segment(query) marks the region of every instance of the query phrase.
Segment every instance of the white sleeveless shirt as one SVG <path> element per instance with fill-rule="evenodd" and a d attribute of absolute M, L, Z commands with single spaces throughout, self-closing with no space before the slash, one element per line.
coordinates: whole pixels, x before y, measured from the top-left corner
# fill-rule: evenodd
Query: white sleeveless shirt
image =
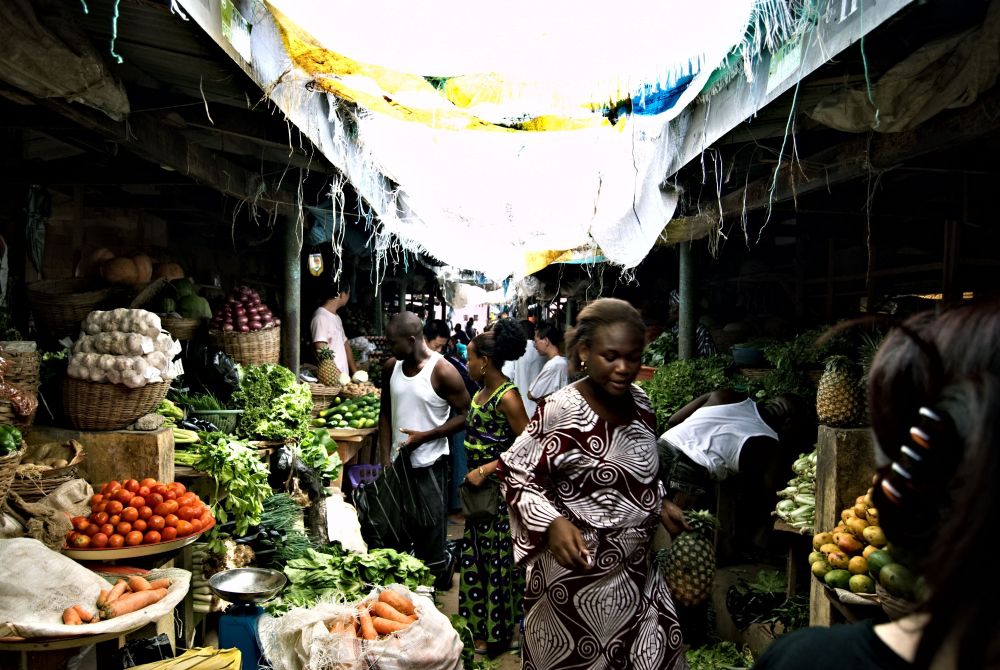
<path fill-rule="evenodd" d="M 749 398 L 738 403 L 701 407 L 678 425 L 665 432 L 662 437 L 696 463 L 706 468 L 714 480 L 724 480 L 728 475 L 738 473 L 739 457 L 743 445 L 750 437 L 763 436 L 778 439 L 777 433 L 761 418 L 755 402 Z"/>
<path fill-rule="evenodd" d="M 442 355 L 432 351 L 430 356 L 416 376 L 407 377 L 402 370 L 403 361 L 397 360 L 390 379 L 392 434 L 391 458 L 395 459 L 399 452 L 401 445 L 409 436 L 399 431 L 403 428 L 424 431 L 439 427 L 449 420 L 450 404 L 435 392 L 432 383 L 432 373 Z M 449 454 L 449 443 L 447 438 L 441 438 L 423 444 L 411 453 L 411 463 L 412 467 L 425 467 L 433 464 L 439 457 Z"/>

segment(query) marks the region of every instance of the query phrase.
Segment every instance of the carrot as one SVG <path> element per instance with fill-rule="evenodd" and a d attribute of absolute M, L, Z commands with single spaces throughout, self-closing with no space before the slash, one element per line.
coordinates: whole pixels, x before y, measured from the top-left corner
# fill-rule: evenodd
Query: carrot
<path fill-rule="evenodd" d="M 151 589 L 151 584 L 144 578 L 138 575 L 134 575 L 129 577 L 127 584 L 132 592 L 139 592 Z"/>
<path fill-rule="evenodd" d="M 368 640 L 375 640 L 379 636 L 373 624 L 373 620 L 367 609 L 361 608 L 359 611 L 359 615 L 361 638 Z"/>
<path fill-rule="evenodd" d="M 333 625 L 329 628 L 329 632 L 334 635 L 344 635 L 345 631 L 345 625 L 343 619 L 339 618 L 334 621 Z"/>
<path fill-rule="evenodd" d="M 90 613 L 82 606 L 83 605 L 78 604 L 73 606 L 80 618 L 82 622 L 87 623 L 91 623 L 95 617 Z"/>
<path fill-rule="evenodd" d="M 123 595 L 104 609 L 105 619 L 117 617 L 140 610 L 161 600 L 167 593 L 166 589 L 151 589 L 135 593 Z"/>
<path fill-rule="evenodd" d="M 99 595 L 96 601 L 97 608 L 103 607 L 107 602 L 107 598 L 111 590 L 105 590 L 100 591 Z"/>
<path fill-rule="evenodd" d="M 165 578 L 161 578 L 148 583 L 151 589 L 165 588 L 165 589 L 170 587 L 171 583 L 170 579 Z"/>
<path fill-rule="evenodd" d="M 415 609 L 413 604 L 409 599 L 395 591 L 388 589 L 384 589 L 379 595 L 379 601 L 388 604 L 404 615 L 409 616 L 415 616 Z"/>
<path fill-rule="evenodd" d="M 64 625 L 78 625 L 82 624 L 81 618 L 74 605 L 64 610 L 62 617 Z"/>
<path fill-rule="evenodd" d="M 105 600 L 105 606 L 110 605 L 115 602 L 118 598 L 124 594 L 128 586 L 126 580 L 120 580 L 113 586 Z"/>
<path fill-rule="evenodd" d="M 403 623 L 384 618 L 379 616 L 371 617 L 371 618 L 374 629 L 379 634 L 387 634 L 397 632 L 404 630 L 410 626 L 410 623 Z"/>
<path fill-rule="evenodd" d="M 416 618 L 405 615 L 387 603 L 382 601 L 376 601 L 371 606 L 370 613 L 374 616 L 382 617 L 383 618 L 405 624 L 411 624 Z"/>

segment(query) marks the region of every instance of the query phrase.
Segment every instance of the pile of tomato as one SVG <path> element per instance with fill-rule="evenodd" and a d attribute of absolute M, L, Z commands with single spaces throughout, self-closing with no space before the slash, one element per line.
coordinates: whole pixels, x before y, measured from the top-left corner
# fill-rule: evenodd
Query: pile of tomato
<path fill-rule="evenodd" d="M 154 544 L 198 534 L 213 525 L 214 518 L 208 506 L 203 503 L 195 493 L 187 491 L 184 485 L 176 482 L 163 483 L 151 478 L 141 480 L 129 479 L 122 482 L 112 481 L 105 484 L 90 500 L 91 513 L 88 517 L 80 516 L 71 518 L 73 529 L 67 536 L 67 547 L 75 549 L 102 549 Z"/>

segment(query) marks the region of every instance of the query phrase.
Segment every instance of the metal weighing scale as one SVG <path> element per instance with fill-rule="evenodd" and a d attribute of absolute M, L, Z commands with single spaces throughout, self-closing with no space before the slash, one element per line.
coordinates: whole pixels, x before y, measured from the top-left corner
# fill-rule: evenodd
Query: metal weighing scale
<path fill-rule="evenodd" d="M 231 604 L 219 618 L 219 648 L 239 648 L 242 656 L 242 670 L 254 670 L 271 667 L 263 657 L 258 632 L 258 621 L 264 610 L 257 604 L 273 599 L 287 583 L 286 575 L 276 570 L 263 568 L 237 568 L 216 573 L 209 578 L 208 584 L 213 593 Z"/>

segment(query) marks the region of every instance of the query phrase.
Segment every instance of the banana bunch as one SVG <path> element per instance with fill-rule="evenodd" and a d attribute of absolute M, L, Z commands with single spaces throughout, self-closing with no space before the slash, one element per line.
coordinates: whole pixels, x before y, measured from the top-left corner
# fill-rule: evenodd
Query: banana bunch
<path fill-rule="evenodd" d="M 240 670 L 242 663 L 241 651 L 237 648 L 225 649 L 218 649 L 213 647 L 191 648 L 181 655 L 171 659 L 135 666 L 133 670 Z"/>

